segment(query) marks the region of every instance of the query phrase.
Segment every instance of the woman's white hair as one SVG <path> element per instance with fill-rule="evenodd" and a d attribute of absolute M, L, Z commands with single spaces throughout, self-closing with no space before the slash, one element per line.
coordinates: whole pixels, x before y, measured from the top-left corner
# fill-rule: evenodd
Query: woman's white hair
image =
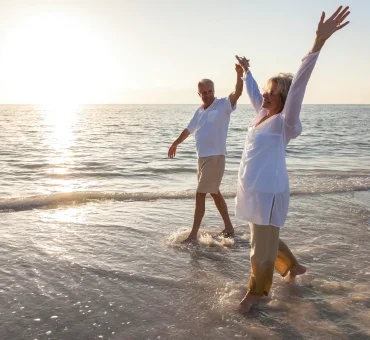
<path fill-rule="evenodd" d="M 272 82 L 276 83 L 277 89 L 277 91 L 280 95 L 282 102 L 283 108 L 284 106 L 290 89 L 294 76 L 294 75 L 290 73 L 279 73 L 279 74 L 270 78 L 267 83 L 267 88 Z"/>

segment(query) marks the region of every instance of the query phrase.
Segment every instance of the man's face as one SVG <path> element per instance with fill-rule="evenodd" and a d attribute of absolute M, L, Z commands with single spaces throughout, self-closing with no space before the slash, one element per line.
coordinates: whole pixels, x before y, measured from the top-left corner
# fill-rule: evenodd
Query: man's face
<path fill-rule="evenodd" d="M 198 88 L 198 93 L 202 100 L 202 101 L 206 107 L 210 106 L 213 102 L 215 98 L 214 95 L 214 88 L 212 84 L 208 83 L 204 84 L 200 84 Z"/>

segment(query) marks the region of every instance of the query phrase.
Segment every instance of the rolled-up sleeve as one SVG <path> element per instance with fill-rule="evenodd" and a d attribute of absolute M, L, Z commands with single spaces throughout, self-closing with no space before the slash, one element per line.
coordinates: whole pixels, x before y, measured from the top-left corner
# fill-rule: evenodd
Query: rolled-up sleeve
<path fill-rule="evenodd" d="M 196 131 L 198 119 L 198 110 L 194 115 L 193 117 L 189 123 L 187 127 L 187 130 L 192 134 Z"/>
<path fill-rule="evenodd" d="M 230 115 L 236 108 L 236 104 L 233 106 L 231 105 L 230 98 L 228 97 L 224 98 L 221 98 L 220 100 L 220 104 L 222 108 L 223 113 Z"/>

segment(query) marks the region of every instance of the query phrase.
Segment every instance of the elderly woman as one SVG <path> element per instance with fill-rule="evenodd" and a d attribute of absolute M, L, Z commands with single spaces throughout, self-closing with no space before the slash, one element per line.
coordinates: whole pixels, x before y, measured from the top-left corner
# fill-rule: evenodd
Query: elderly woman
<path fill-rule="evenodd" d="M 248 291 L 240 304 L 240 312 L 249 312 L 253 304 L 265 295 L 267 296 L 272 284 L 274 267 L 283 277 L 285 282 L 290 283 L 297 275 L 305 273 L 306 268 L 300 265 L 285 243 L 279 239 L 279 230 L 284 224 L 287 216 L 290 194 L 285 155 L 285 149 L 290 140 L 296 138 L 301 134 L 302 128 L 299 116 L 306 87 L 321 49 L 329 37 L 335 32 L 348 24 L 343 22 L 349 14 L 349 8 L 340 6 L 327 21 L 323 11 L 316 33 L 316 38 L 311 50 L 304 59 L 295 77 L 289 74 L 281 73 L 268 80 L 266 90 L 261 94 L 255 81 L 249 69 L 248 59 L 235 56 L 244 70 L 244 77 L 249 97 L 257 114 L 250 124 L 240 165 L 236 202 L 236 216 L 248 221 L 250 225 L 251 261 L 251 274 L 248 287 Z"/>

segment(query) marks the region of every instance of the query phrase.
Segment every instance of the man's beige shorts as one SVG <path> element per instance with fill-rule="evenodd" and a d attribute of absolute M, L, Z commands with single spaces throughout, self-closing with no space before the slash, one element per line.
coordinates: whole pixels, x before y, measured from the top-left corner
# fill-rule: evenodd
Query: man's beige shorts
<path fill-rule="evenodd" d="M 224 172 L 225 168 L 225 155 L 216 155 L 218 156 L 200 157 L 198 160 L 198 182 L 197 193 L 210 193 L 215 194 L 218 192 Z"/>

